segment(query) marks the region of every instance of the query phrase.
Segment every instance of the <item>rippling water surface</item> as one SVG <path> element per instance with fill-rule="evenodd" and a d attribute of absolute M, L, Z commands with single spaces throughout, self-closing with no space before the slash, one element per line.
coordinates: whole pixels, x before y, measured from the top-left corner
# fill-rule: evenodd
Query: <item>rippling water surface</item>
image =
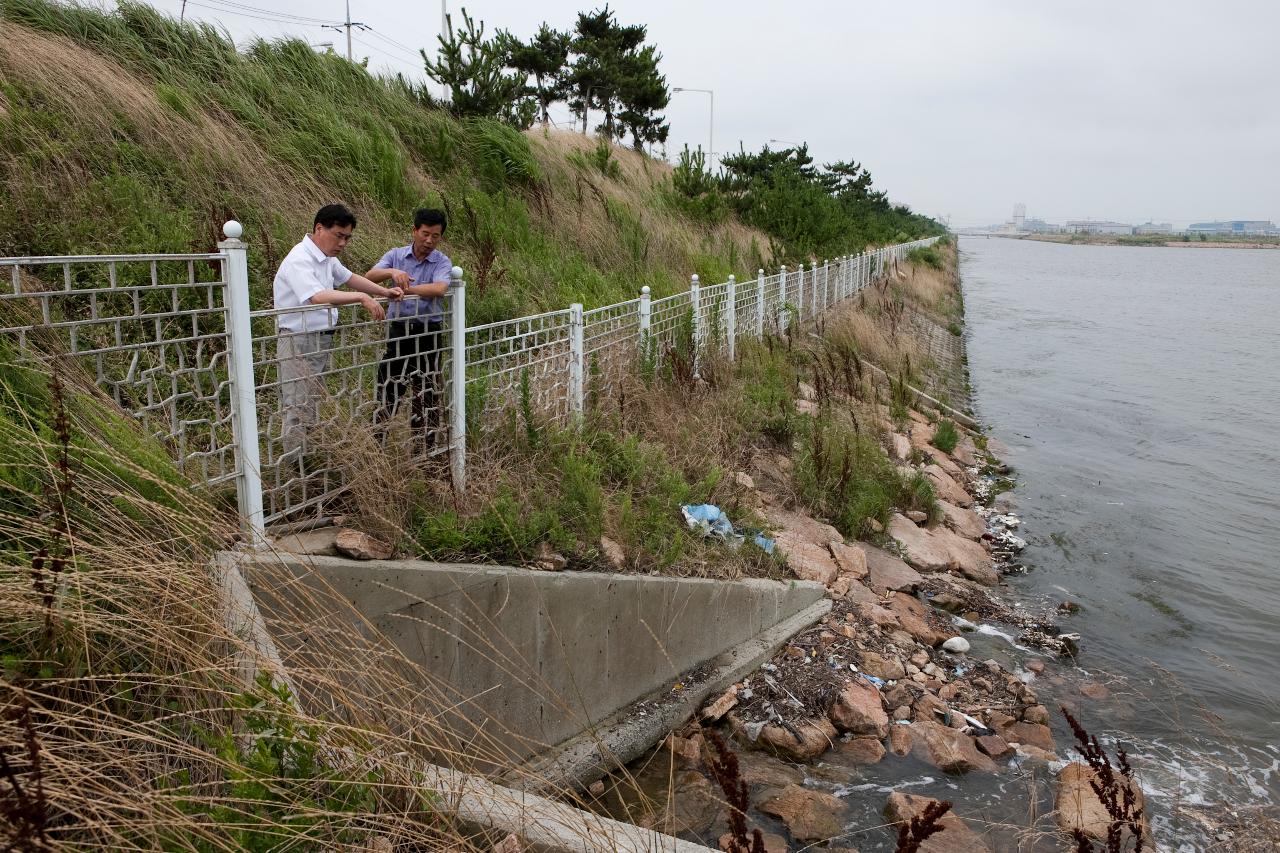
<path fill-rule="evenodd" d="M 961 238 L 969 358 L 976 409 L 1019 474 L 1014 499 L 1027 528 L 1029 573 L 1011 581 L 1028 596 L 1078 601 L 1085 609 L 1066 623 L 1084 635 L 1080 667 L 1113 683 L 1113 699 L 1100 706 L 1082 706 L 1092 728 L 1119 737 L 1141 757 L 1140 768 L 1167 815 L 1181 805 L 1280 801 L 1280 404 L 1280 251 L 1074 246 L 1002 239 Z"/>

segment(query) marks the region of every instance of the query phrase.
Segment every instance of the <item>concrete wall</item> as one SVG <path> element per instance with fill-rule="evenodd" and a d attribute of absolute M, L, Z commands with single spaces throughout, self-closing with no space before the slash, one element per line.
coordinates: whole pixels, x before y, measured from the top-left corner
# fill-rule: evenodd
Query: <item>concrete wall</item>
<path fill-rule="evenodd" d="M 313 587 L 332 587 L 331 601 L 346 600 L 352 609 L 342 618 L 371 626 L 444 685 L 459 704 L 453 723 L 464 740 L 481 732 L 490 743 L 500 742 L 512 760 L 530 757 L 579 734 L 625 706 L 660 689 L 670 689 L 681 674 L 731 650 L 820 601 L 825 593 L 819 584 L 754 580 L 730 582 L 645 576 L 534 571 L 514 568 L 408 562 L 357 562 L 339 558 L 270 555 L 245 566 L 246 577 L 268 620 L 280 595 L 299 595 L 298 579 Z M 289 647 L 305 655 L 306 637 L 290 630 Z"/>

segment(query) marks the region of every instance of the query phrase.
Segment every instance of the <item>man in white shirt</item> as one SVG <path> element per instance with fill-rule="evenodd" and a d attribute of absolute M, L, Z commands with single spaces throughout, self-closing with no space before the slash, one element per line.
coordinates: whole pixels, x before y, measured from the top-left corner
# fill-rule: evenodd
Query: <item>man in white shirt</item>
<path fill-rule="evenodd" d="M 344 205 L 333 204 L 321 208 L 315 215 L 312 232 L 295 245 L 281 264 L 274 280 L 274 306 L 277 310 L 277 358 L 283 416 L 282 437 L 286 453 L 304 448 L 308 430 L 315 425 L 317 400 L 323 395 L 323 375 L 330 370 L 333 331 L 337 321 L 337 305 L 361 304 L 375 320 L 383 320 L 386 313 L 374 297 L 398 299 L 403 295 L 399 287 L 386 288 L 350 271 L 337 258 L 351 238 L 356 225 L 355 215 Z M 353 292 L 337 290 L 348 285 Z"/>

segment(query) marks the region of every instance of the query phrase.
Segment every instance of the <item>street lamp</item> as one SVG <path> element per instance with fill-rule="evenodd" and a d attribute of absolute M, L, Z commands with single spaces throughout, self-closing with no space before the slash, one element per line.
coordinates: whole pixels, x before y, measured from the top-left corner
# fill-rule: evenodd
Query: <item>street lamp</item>
<path fill-rule="evenodd" d="M 707 93 L 710 97 L 709 128 L 708 161 L 708 166 L 711 166 L 711 159 L 714 155 L 714 148 L 713 144 L 714 134 L 714 91 L 710 89 L 691 88 L 679 87 L 673 87 L 672 93 L 691 92 Z"/>
<path fill-rule="evenodd" d="M 773 138 L 769 139 L 769 143 L 778 143 L 791 146 L 798 147 L 802 143 L 797 143 L 787 140 Z"/>

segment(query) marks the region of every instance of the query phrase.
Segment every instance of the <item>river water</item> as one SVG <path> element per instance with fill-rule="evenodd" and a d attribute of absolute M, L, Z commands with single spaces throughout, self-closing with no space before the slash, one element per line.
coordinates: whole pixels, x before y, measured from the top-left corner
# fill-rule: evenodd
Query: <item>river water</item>
<path fill-rule="evenodd" d="M 1018 474 L 1012 498 L 1024 522 L 1026 574 L 1009 579 L 1021 596 L 1051 604 L 1068 598 L 1083 606 L 1062 625 L 1084 636 L 1077 666 L 1112 689 L 1109 700 L 1078 703 L 1087 728 L 1128 748 L 1149 792 L 1162 839 L 1172 849 L 1197 849 L 1194 812 L 1207 803 L 1274 804 L 1280 801 L 1280 368 L 1280 251 L 1079 246 L 1003 239 L 960 238 L 968 349 L 976 412 Z"/>

